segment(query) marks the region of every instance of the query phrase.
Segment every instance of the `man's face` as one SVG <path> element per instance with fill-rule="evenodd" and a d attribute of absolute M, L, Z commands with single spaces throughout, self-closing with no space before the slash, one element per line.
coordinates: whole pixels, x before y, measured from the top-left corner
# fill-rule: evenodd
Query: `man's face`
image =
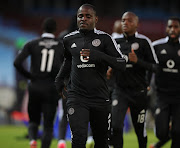
<path fill-rule="evenodd" d="M 79 29 L 84 30 L 92 30 L 94 29 L 96 24 L 98 20 L 98 17 L 96 16 L 94 10 L 89 7 L 87 7 L 83 6 L 85 7 L 80 7 L 77 13 L 77 24 L 79 28 Z"/>
<path fill-rule="evenodd" d="M 178 21 L 174 20 L 168 20 L 167 24 L 166 31 L 169 37 L 173 39 L 179 38 L 180 32 L 180 23 Z"/>
<path fill-rule="evenodd" d="M 126 33 L 128 35 L 133 35 L 136 31 L 138 23 L 137 17 L 133 15 L 130 13 L 125 13 L 122 17 L 122 22 L 121 20 L 122 28 L 123 33 Z"/>

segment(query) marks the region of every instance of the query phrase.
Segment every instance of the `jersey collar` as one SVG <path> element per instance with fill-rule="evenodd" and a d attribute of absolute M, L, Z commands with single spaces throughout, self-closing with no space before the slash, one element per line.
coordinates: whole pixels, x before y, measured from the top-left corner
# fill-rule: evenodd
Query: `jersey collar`
<path fill-rule="evenodd" d="M 42 37 L 45 38 L 43 37 L 51 38 L 55 38 L 55 35 L 51 33 L 44 33 L 40 36 Z"/>
<path fill-rule="evenodd" d="M 172 42 L 169 36 L 167 36 L 166 39 L 167 42 L 171 42 L 173 43 L 175 42 Z M 179 37 L 177 42 L 175 43 L 179 44 L 180 44 L 180 37 Z"/>
<path fill-rule="evenodd" d="M 136 38 L 138 34 L 138 32 L 134 32 L 136 33 L 130 36 L 125 36 L 127 35 L 123 34 L 125 39 L 129 41 L 131 40 L 135 40 L 133 39 Z"/>
<path fill-rule="evenodd" d="M 94 33 L 94 30 L 96 29 L 90 30 L 81 30 L 80 28 L 79 32 L 84 35 L 86 36 L 87 35 Z"/>

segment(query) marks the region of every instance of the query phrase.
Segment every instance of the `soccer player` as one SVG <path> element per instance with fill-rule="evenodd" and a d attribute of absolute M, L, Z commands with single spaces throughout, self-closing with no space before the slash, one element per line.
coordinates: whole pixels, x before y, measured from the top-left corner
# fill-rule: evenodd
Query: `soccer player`
<path fill-rule="evenodd" d="M 98 18 L 95 7 L 89 4 L 84 4 L 77 10 L 77 23 L 79 30 L 71 33 L 65 36 L 63 40 L 65 51 L 65 60 L 62 67 L 59 72 L 56 78 L 56 86 L 59 93 L 62 94 L 64 87 L 64 80 L 70 73 L 70 80 L 68 84 L 67 91 L 67 109 L 69 122 L 72 134 L 72 148 L 85 148 L 87 137 L 88 130 L 88 126 L 89 122 L 92 130 L 93 136 L 95 143 L 95 148 L 108 148 L 108 144 L 107 142 L 108 138 L 107 136 L 109 124 L 110 112 L 110 104 L 109 93 L 108 88 L 106 82 L 106 73 L 108 66 L 124 71 L 125 69 L 126 62 L 117 45 L 115 41 L 107 33 L 100 31 L 95 28 Z"/>
<path fill-rule="evenodd" d="M 52 18 L 48 18 L 44 20 L 42 28 L 43 29 L 43 33 L 41 37 L 37 39 L 31 41 L 26 44 L 23 49 L 16 58 L 14 62 L 14 65 L 18 71 L 28 79 L 30 80 L 28 87 L 29 93 L 28 112 L 30 120 L 28 129 L 29 133 L 30 145 L 31 148 L 37 148 L 37 141 L 36 143 L 37 137 L 38 127 L 40 124 L 42 114 L 43 118 L 43 132 L 42 139 L 41 148 L 49 148 L 52 140 L 53 124 L 59 97 L 55 87 L 54 82 L 56 76 L 62 63 L 64 58 L 63 54 L 64 50 L 62 43 L 60 43 L 58 39 L 55 38 L 55 34 L 57 25 L 55 20 Z M 29 56 L 31 61 L 30 71 L 23 67 L 23 63 Z"/>
<path fill-rule="evenodd" d="M 138 140 L 139 148 L 146 148 L 147 142 L 147 137 L 146 132 L 145 121 L 147 105 L 147 89 L 148 83 L 146 77 L 148 76 L 146 75 L 147 71 L 153 71 L 157 68 L 155 68 L 157 58 L 155 57 L 154 50 L 152 47 L 150 39 L 145 36 L 140 34 L 137 32 L 138 22 L 138 16 L 132 12 L 125 12 L 122 17 L 121 21 L 123 34 L 116 39 L 116 41 L 120 47 L 122 53 L 128 57 L 128 62 L 126 65 L 126 71 L 122 72 L 115 70 L 114 71 L 116 75 L 116 84 L 112 96 L 112 133 L 111 142 L 114 148 L 123 148 L 123 133 L 124 119 L 129 106 L 132 120 Z"/>
<path fill-rule="evenodd" d="M 155 81 L 157 89 L 157 95 L 158 99 L 157 102 L 157 106 L 158 106 L 155 112 L 155 119 L 156 135 L 160 140 L 164 141 L 169 138 L 167 137 L 171 134 L 172 143 L 171 148 L 178 148 L 180 145 L 180 139 L 179 141 L 180 133 L 180 93 L 179 95 L 180 89 L 180 37 L 179 39 L 180 33 L 180 18 L 176 17 L 172 17 L 168 19 L 166 28 L 167 36 L 167 37 L 158 40 L 153 42 L 153 45 L 157 56 L 159 61 L 159 67 L 157 72 L 155 76 Z M 169 124 L 171 120 L 171 128 L 169 128 Z"/>

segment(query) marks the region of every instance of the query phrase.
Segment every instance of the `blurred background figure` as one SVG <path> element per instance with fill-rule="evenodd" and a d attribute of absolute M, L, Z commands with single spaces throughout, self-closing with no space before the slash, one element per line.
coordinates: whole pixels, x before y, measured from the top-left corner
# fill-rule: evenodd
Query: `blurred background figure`
<path fill-rule="evenodd" d="M 112 68 L 108 67 L 110 68 L 107 70 L 106 76 L 107 80 L 108 88 L 110 92 L 110 99 L 113 91 L 115 79 L 115 77 L 113 77 L 113 73 Z M 111 37 L 115 39 L 116 38 L 121 34 L 122 34 L 122 31 L 121 20 L 116 20 L 113 25 Z"/>
<path fill-rule="evenodd" d="M 113 77 L 113 73 L 112 68 L 109 67 L 108 71 L 107 69 L 106 77 L 107 75 L 107 80 L 108 88 L 110 92 L 110 99 L 113 91 L 115 81 L 115 77 Z M 112 38 L 116 39 L 117 38 L 121 35 L 119 34 L 122 34 L 122 29 L 121 20 L 119 19 L 115 21 L 112 28 L 112 35 L 111 33 Z"/>
<path fill-rule="evenodd" d="M 62 41 L 63 37 L 69 33 L 74 31 L 78 29 L 77 27 L 77 23 L 76 16 L 75 14 L 74 17 L 73 15 L 70 21 L 69 26 L 67 27 L 68 28 L 60 32 L 59 37 L 57 37 L 61 40 L 59 41 Z"/>
<path fill-rule="evenodd" d="M 112 30 L 113 31 L 111 35 L 112 35 L 113 38 L 117 38 L 122 32 L 121 20 L 116 20 L 114 23 Z"/>
<path fill-rule="evenodd" d="M 155 111 L 155 129 L 156 135 L 161 141 L 165 141 L 165 142 L 169 140 L 171 135 L 172 143 L 171 148 L 178 148 L 180 144 L 180 139 L 179 141 L 180 133 L 180 98 L 180 93 L 179 95 L 180 89 L 180 72 L 179 74 L 180 68 L 180 18 L 178 17 L 170 17 L 167 21 L 166 29 L 167 37 L 154 41 L 153 44 L 155 51 L 159 61 L 157 74 L 156 72 L 155 75 L 155 80 L 157 95 L 157 107 Z M 170 123 L 171 121 L 171 128 L 169 128 Z M 155 144 L 155 148 L 159 146 Z"/>
<path fill-rule="evenodd" d="M 154 53 L 154 49 L 152 47 L 150 39 L 143 35 L 138 33 L 137 31 L 139 20 L 138 16 L 132 12 L 125 12 L 123 15 L 121 20 L 123 33 L 119 37 L 115 39 L 121 50 L 123 54 L 127 56 L 128 60 L 126 65 L 126 69 L 123 73 L 117 70 L 114 70 L 115 74 L 116 74 L 115 87 L 113 91 L 112 98 L 112 129 L 111 144 L 116 148 L 123 148 L 123 133 L 124 121 L 126 113 L 129 106 L 131 115 L 132 121 L 135 131 L 138 140 L 139 148 L 147 148 L 146 120 L 147 100 L 147 85 L 148 87 L 147 73 L 150 72 L 150 73 L 154 71 L 154 66 L 157 61 L 157 59 Z"/>
<path fill-rule="evenodd" d="M 26 44 L 21 52 L 17 56 L 14 62 L 14 65 L 19 72 L 25 77 L 31 81 L 28 85 L 29 97 L 28 105 L 29 125 L 28 129 L 29 133 L 30 144 L 30 148 L 37 148 L 37 138 L 38 128 L 40 124 L 41 120 L 41 114 L 43 118 L 43 133 L 41 138 L 42 142 L 41 144 L 41 148 L 49 148 L 53 137 L 53 127 L 56 110 L 59 97 L 55 88 L 54 81 L 60 67 L 64 58 L 63 59 L 63 54 L 64 50 L 63 45 L 55 38 L 55 34 L 57 26 L 56 21 L 52 18 L 48 18 L 43 21 L 42 27 L 43 32 L 41 37 L 37 39 L 31 41 Z M 29 71 L 23 66 L 23 62 L 30 56 L 31 63 Z"/>

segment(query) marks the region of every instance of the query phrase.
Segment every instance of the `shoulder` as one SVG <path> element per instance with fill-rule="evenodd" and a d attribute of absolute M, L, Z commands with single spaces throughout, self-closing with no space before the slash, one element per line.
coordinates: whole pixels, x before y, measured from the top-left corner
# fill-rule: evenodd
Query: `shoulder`
<path fill-rule="evenodd" d="M 126 43 L 126 40 L 125 42 L 126 39 L 125 40 L 124 35 L 123 34 L 119 34 L 116 38 L 114 38 L 117 43 L 119 44 Z"/>
<path fill-rule="evenodd" d="M 38 38 L 34 39 L 26 41 L 26 44 L 25 42 L 24 47 L 27 47 L 25 48 L 33 46 L 38 44 L 38 43 L 41 39 L 42 38 Z"/>
<path fill-rule="evenodd" d="M 152 41 L 146 36 L 137 32 L 135 33 L 135 37 L 140 39 L 148 41 L 150 43 L 152 43 Z"/>
<path fill-rule="evenodd" d="M 115 33 L 113 33 L 112 36 L 115 40 L 116 39 L 123 38 L 124 37 L 123 34 Z"/>
<path fill-rule="evenodd" d="M 168 37 L 164 37 L 166 38 L 162 38 L 157 40 L 152 43 L 153 47 L 154 46 L 167 43 L 169 39 Z"/>
<path fill-rule="evenodd" d="M 142 34 L 140 34 L 136 32 L 135 35 L 136 38 L 141 40 L 141 42 L 142 44 L 150 46 L 151 50 L 153 48 L 152 43 L 152 41 L 146 36 Z"/>
<path fill-rule="evenodd" d="M 64 36 L 64 39 L 75 36 L 76 35 L 80 33 L 77 29 L 76 31 L 74 31 L 70 33 L 68 33 L 68 34 Z"/>
<path fill-rule="evenodd" d="M 109 45 L 107 46 L 114 44 L 116 47 L 117 45 L 117 44 L 114 38 L 111 38 L 113 37 L 109 34 L 103 31 L 95 29 L 94 32 L 95 33 L 99 35 L 99 38 L 103 40 L 105 45 Z"/>
<path fill-rule="evenodd" d="M 103 31 L 99 30 L 95 28 L 94 31 L 95 34 L 102 35 L 109 35 L 109 34 Z"/>
<path fill-rule="evenodd" d="M 98 35 L 98 39 L 99 38 L 105 42 L 103 43 L 109 43 L 109 41 L 114 42 L 115 42 L 115 41 L 110 34 L 109 34 L 105 32 L 100 30 L 94 29 L 94 34 Z"/>
<path fill-rule="evenodd" d="M 94 30 L 94 34 L 104 37 L 112 38 L 111 37 L 111 35 L 103 31 L 99 30 L 95 28 Z"/>

